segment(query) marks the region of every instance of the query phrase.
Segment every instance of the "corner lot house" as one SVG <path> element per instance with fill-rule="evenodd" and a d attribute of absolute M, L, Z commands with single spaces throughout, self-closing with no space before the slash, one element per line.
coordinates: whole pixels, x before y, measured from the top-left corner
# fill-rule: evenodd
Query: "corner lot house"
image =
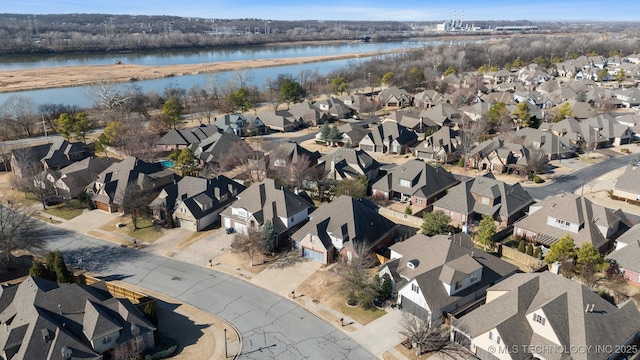
<path fill-rule="evenodd" d="M 615 183 L 612 195 L 613 197 L 634 202 L 640 202 L 640 167 L 636 166 L 626 166 L 624 173 L 619 176 Z"/>
<path fill-rule="evenodd" d="M 596 249 L 604 253 L 613 248 L 613 240 L 620 234 L 628 229 L 630 225 L 629 221 L 620 209 L 615 210 L 594 204 L 584 197 L 569 193 L 565 193 L 555 196 L 549 197 L 531 206 L 529 215 L 520 220 L 514 224 L 514 236 L 519 239 L 523 239 L 549 247 L 565 235 L 571 235 L 577 247 L 586 242 L 592 243 Z"/>
<path fill-rule="evenodd" d="M 616 250 L 609 254 L 608 258 L 616 262 L 626 279 L 633 285 L 640 286 L 640 224 L 635 225 L 617 239 Z"/>
<path fill-rule="evenodd" d="M 224 228 L 233 228 L 240 233 L 247 233 L 249 228 L 260 230 L 266 221 L 271 221 L 278 235 L 279 242 L 281 241 L 307 221 L 309 215 L 315 208 L 310 198 L 295 193 L 276 183 L 271 179 L 265 179 L 264 181 L 255 183 L 238 195 L 238 200 L 221 213 L 221 220 Z"/>
<path fill-rule="evenodd" d="M 397 225 L 389 220 L 378 214 L 376 206 L 365 199 L 356 199 L 342 195 L 332 202 L 322 206 L 313 213 L 308 222 L 291 236 L 296 248 L 300 250 L 303 256 L 325 264 L 335 261 L 338 254 L 345 256 L 349 260 L 358 255 L 357 250 L 358 244 L 362 244 L 366 250 L 372 253 L 393 243 Z"/>
<path fill-rule="evenodd" d="M 391 280 L 397 293 L 402 310 L 429 321 L 449 313 L 458 313 L 482 300 L 488 287 L 515 273 L 517 267 L 498 258 L 474 248 L 468 235 L 461 233 L 451 236 L 441 235 L 430 237 L 420 234 L 391 246 L 391 260 L 382 265 L 379 271 L 380 278 L 385 277 Z"/>
<path fill-rule="evenodd" d="M 475 354 L 477 358 L 485 360 L 504 359 L 572 359 L 578 360 L 605 359 L 619 359 L 618 355 L 632 355 L 612 353 L 621 346 L 629 345 L 638 339 L 640 327 L 640 313 L 632 300 L 618 306 L 613 305 L 590 289 L 576 282 L 547 271 L 542 273 L 528 273 L 516 274 L 492 287 L 487 290 L 486 304 L 453 322 L 452 331 L 452 338 Z M 589 345 L 593 351 L 577 351 L 575 345 Z M 505 351 L 518 348 L 518 351 Z"/>
<path fill-rule="evenodd" d="M 66 359 L 62 356 L 63 351 L 72 353 L 70 359 L 102 359 L 111 352 L 132 350 L 136 352 L 154 348 L 154 334 L 155 328 L 129 300 L 113 298 L 108 291 L 104 282 L 97 283 L 90 286 L 75 284 L 61 284 L 37 278 L 29 277 L 20 284 L 2 288 L 0 295 L 0 318 L 4 326 L 0 334 L 0 344 L 2 359 L 32 359 L 51 360 Z"/>

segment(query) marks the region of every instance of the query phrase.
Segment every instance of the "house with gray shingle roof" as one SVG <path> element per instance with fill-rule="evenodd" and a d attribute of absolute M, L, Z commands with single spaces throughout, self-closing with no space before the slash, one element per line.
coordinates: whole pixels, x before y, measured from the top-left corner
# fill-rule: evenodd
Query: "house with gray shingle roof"
<path fill-rule="evenodd" d="M 366 176 L 369 181 L 373 181 L 377 179 L 381 165 L 366 152 L 363 150 L 359 150 L 348 148 L 338 148 L 333 152 L 325 155 L 318 159 L 317 166 L 327 173 L 327 178 L 334 180 L 357 179 L 361 176 Z"/>
<path fill-rule="evenodd" d="M 402 107 L 411 106 L 411 97 L 406 91 L 395 86 L 392 86 L 385 89 L 381 90 L 377 97 L 378 102 L 384 107 Z"/>
<path fill-rule="evenodd" d="M 591 243 L 594 247 L 604 253 L 612 249 L 615 238 L 628 229 L 630 225 L 629 221 L 621 210 L 613 210 L 593 203 L 585 197 L 569 193 L 564 193 L 548 197 L 538 203 L 530 206 L 529 215 L 514 223 L 513 237 L 548 247 L 554 244 L 564 235 L 570 235 L 578 248 L 585 242 Z"/>
<path fill-rule="evenodd" d="M 634 165 L 632 166 L 626 166 L 624 173 L 619 176 L 616 180 L 613 191 L 612 195 L 616 197 L 621 199 L 630 200 L 634 202 L 640 202 L 640 167 Z"/>
<path fill-rule="evenodd" d="M 455 221 L 468 224 L 481 220 L 483 215 L 489 216 L 500 223 L 502 227 L 510 226 L 513 222 L 526 215 L 529 210 L 529 206 L 534 203 L 533 199 L 519 183 L 512 185 L 496 180 L 492 173 L 488 173 L 483 176 L 470 179 L 449 189 L 446 195 L 434 203 L 434 211 L 442 211 Z"/>
<path fill-rule="evenodd" d="M 405 127 L 418 133 L 423 133 L 436 131 L 440 126 L 430 119 L 424 117 L 417 113 L 404 110 L 401 111 L 396 111 L 392 113 L 385 117 L 385 121 L 387 120 L 391 120 L 395 121 L 401 125 Z"/>
<path fill-rule="evenodd" d="M 102 172 L 118 161 L 112 158 L 99 158 L 91 156 L 85 159 L 62 168 L 58 173 L 59 175 L 53 184 L 57 194 L 62 195 L 66 198 L 73 198 L 84 192 L 87 186 L 91 184 Z M 55 179 L 47 177 L 51 180 Z"/>
<path fill-rule="evenodd" d="M 197 143 L 220 131 L 217 126 L 213 125 L 203 125 L 181 129 L 172 129 L 163 136 L 155 145 L 162 151 L 167 151 L 186 148 L 193 143 Z"/>
<path fill-rule="evenodd" d="M 445 101 L 443 96 L 435 90 L 425 90 L 419 93 L 415 94 L 414 101 L 414 106 L 425 109 L 432 107 L 440 103 Z"/>
<path fill-rule="evenodd" d="M 574 281 L 547 271 L 540 273 L 526 273 L 516 274 L 489 288 L 486 297 L 486 304 L 457 319 L 452 320 L 451 338 L 468 349 L 479 359 L 511 359 L 515 360 L 536 359 L 548 359 L 601 360 L 618 358 L 617 349 L 624 345 L 630 345 L 637 341 L 640 328 L 640 313 L 632 300 L 617 306 L 610 303 L 592 290 Z"/>
<path fill-rule="evenodd" d="M 621 101 L 622 105 L 628 108 L 638 106 L 640 105 L 640 89 L 636 88 L 627 89 L 619 90 L 615 92 L 616 97 Z"/>
<path fill-rule="evenodd" d="M 417 137 L 416 133 L 392 120 L 387 120 L 371 129 L 367 135 L 359 142 L 360 149 L 370 152 L 405 154 L 410 148 L 417 141 Z"/>
<path fill-rule="evenodd" d="M 603 147 L 608 143 L 608 139 L 600 134 L 599 129 L 590 125 L 590 123 L 578 121 L 574 118 L 568 118 L 555 123 L 542 123 L 538 129 L 544 132 L 552 132 L 556 135 L 568 140 L 575 146 L 579 148 L 590 149 Z"/>
<path fill-rule="evenodd" d="M 377 206 L 365 199 L 355 199 L 349 196 L 342 195 L 330 203 L 323 205 L 311 214 L 309 221 L 292 235 L 291 239 L 295 242 L 295 248 L 301 252 L 302 256 L 326 264 L 334 262 L 339 254 L 350 260 L 358 255 L 361 246 L 373 255 L 377 251 L 393 243 L 397 225 L 384 217 L 378 214 Z"/>
<path fill-rule="evenodd" d="M 45 169 L 59 169 L 85 158 L 91 154 L 86 145 L 81 142 L 70 142 L 62 138 L 55 138 L 50 147 L 48 152 L 41 160 Z"/>
<path fill-rule="evenodd" d="M 545 132 L 538 129 L 524 127 L 512 134 L 515 136 L 521 138 L 520 142 L 526 147 L 533 150 L 539 150 L 550 160 L 561 158 L 569 158 L 575 156 L 575 146 L 569 141 L 551 132 Z"/>
<path fill-rule="evenodd" d="M 220 164 L 235 151 L 237 151 L 239 146 L 245 148 L 248 153 L 252 151 L 251 147 L 238 136 L 231 133 L 216 133 L 199 142 L 191 144 L 189 148 L 193 153 L 196 159 L 198 159 L 202 165 L 211 164 Z"/>
<path fill-rule="evenodd" d="M 154 218 L 160 221 L 164 222 L 168 216 L 172 216 L 176 226 L 194 231 L 199 231 L 218 221 L 220 213 L 236 200 L 236 196 L 247 188 L 239 183 L 222 175 L 211 179 L 199 178 L 187 176 L 172 184 L 165 187 L 148 206 L 153 210 Z"/>
<path fill-rule="evenodd" d="M 329 97 L 329 98 L 321 100 L 315 102 L 314 105 L 322 111 L 329 115 L 329 117 L 336 119 L 340 119 L 351 118 L 354 112 L 352 108 L 347 105 L 341 100 L 337 98 L 333 97 Z"/>
<path fill-rule="evenodd" d="M 311 126 L 318 126 L 322 124 L 329 119 L 330 115 L 322 111 L 316 106 L 310 102 L 306 101 L 305 101 L 291 105 L 287 112 L 293 115 L 294 118 L 301 119 L 302 122 Z"/>
<path fill-rule="evenodd" d="M 64 359 L 62 351 L 71 351 L 71 359 L 100 359 L 116 351 L 133 347 L 141 352 L 155 347 L 154 338 L 155 328 L 135 306 L 127 299 L 114 298 L 108 291 L 103 281 L 90 286 L 77 284 L 61 284 L 37 278 L 29 277 L 18 285 L 3 287 L 0 291 L 0 320 L 4 326 L 0 334 L 0 344 L 2 359 L 39 359 L 43 360 Z"/>
<path fill-rule="evenodd" d="M 616 249 L 608 255 L 608 258 L 615 261 L 625 278 L 631 283 L 637 286 L 640 286 L 640 224 L 636 224 L 618 238 L 616 242 Z"/>
<path fill-rule="evenodd" d="M 453 129 L 450 127 L 446 126 L 428 136 L 414 148 L 414 155 L 418 158 L 428 162 L 449 163 L 457 160 L 460 156 L 460 152 L 462 149 L 462 142 L 465 135 L 461 132 Z"/>
<path fill-rule="evenodd" d="M 456 314 L 472 304 L 484 298 L 486 288 L 517 272 L 517 267 L 492 255 L 475 248 L 468 235 L 461 233 L 452 236 L 440 235 L 429 237 L 419 233 L 390 247 L 391 259 L 380 267 L 378 273 L 380 277 L 389 279 L 397 293 L 398 302 L 403 310 L 428 321 L 449 314 Z"/>
<path fill-rule="evenodd" d="M 622 124 L 615 120 L 615 118 L 609 114 L 602 114 L 595 117 L 589 118 L 583 121 L 583 122 L 596 129 L 600 135 L 607 139 L 607 146 L 618 146 L 630 143 L 634 136 L 633 132 L 629 126 L 622 125 Z"/>
<path fill-rule="evenodd" d="M 270 110 L 260 111 L 256 116 L 266 126 L 271 132 L 271 130 L 283 132 L 293 131 L 297 129 L 301 124 L 300 119 L 294 115 L 286 111 L 279 111 L 275 112 Z"/>
<path fill-rule="evenodd" d="M 164 168 L 160 163 L 149 163 L 137 158 L 129 156 L 120 162 L 113 164 L 103 171 L 94 182 L 87 187 L 87 189 L 96 208 L 110 212 L 117 212 L 124 213 L 123 204 L 128 190 L 135 189 L 140 191 L 149 196 L 149 203 L 164 186 L 173 182 L 175 174 L 169 170 Z"/>
<path fill-rule="evenodd" d="M 452 174 L 442 167 L 434 167 L 420 160 L 416 159 L 394 167 L 389 170 L 386 175 L 372 185 L 372 196 L 388 200 L 397 200 L 408 202 L 412 207 L 414 213 L 427 209 L 431 209 L 433 202 L 444 195 L 448 188 L 460 183 Z"/>
<path fill-rule="evenodd" d="M 221 222 L 225 228 L 233 228 L 238 232 L 247 233 L 249 228 L 260 230 L 266 221 L 270 221 L 275 229 L 281 242 L 289 235 L 307 221 L 310 213 L 315 209 L 312 200 L 302 194 L 293 192 L 271 179 L 267 178 L 261 182 L 257 182 L 238 195 L 238 200 L 221 213 Z M 288 244 L 281 243 L 281 245 L 290 245 Z"/>

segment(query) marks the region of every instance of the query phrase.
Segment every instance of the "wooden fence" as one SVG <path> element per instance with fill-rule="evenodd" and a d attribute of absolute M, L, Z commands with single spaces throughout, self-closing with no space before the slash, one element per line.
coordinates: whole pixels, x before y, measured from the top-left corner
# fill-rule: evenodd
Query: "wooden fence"
<path fill-rule="evenodd" d="M 531 256 L 521 252 L 508 246 L 500 245 L 499 251 L 502 255 L 512 259 L 529 267 L 533 271 L 537 270 L 544 266 L 543 261 Z"/>
<path fill-rule="evenodd" d="M 147 295 L 113 283 L 105 281 L 107 289 L 112 296 L 118 298 L 125 298 L 129 300 L 142 312 L 145 306 L 150 305 L 157 311 L 157 300 Z M 80 274 L 75 276 L 75 282 L 80 284 L 89 285 L 99 282 L 104 280 L 102 280 L 88 275 Z"/>
<path fill-rule="evenodd" d="M 420 228 L 422 226 L 423 220 L 422 218 L 397 211 L 388 208 L 380 207 L 378 210 L 379 214 L 389 219 L 404 222 L 414 227 Z"/>

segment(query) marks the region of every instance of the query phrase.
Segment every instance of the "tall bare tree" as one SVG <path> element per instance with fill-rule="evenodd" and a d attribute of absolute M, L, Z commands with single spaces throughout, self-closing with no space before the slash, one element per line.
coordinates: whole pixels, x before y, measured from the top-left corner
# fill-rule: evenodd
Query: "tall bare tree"
<path fill-rule="evenodd" d="M 22 205 L 14 199 L 7 199 L 6 204 L 0 206 L 0 264 L 8 268 L 12 265 L 14 258 L 13 252 L 17 250 L 25 250 L 27 251 L 40 250 L 44 248 L 44 225 L 39 221 L 31 217 L 33 210 L 30 208 Z"/>
<path fill-rule="evenodd" d="M 248 227 L 246 233 L 240 232 L 236 233 L 233 240 L 232 245 L 231 243 L 232 248 L 241 253 L 247 254 L 249 259 L 249 265 L 252 266 L 254 265 L 254 261 L 255 255 L 259 252 L 260 248 L 261 236 L 261 232 L 257 229 L 252 227 Z"/>
<path fill-rule="evenodd" d="M 454 360 L 461 359 L 472 359 L 471 354 L 463 347 L 456 343 L 450 341 L 449 336 L 449 330 L 447 326 L 443 325 L 442 317 L 436 316 L 429 318 L 421 318 L 407 312 L 403 312 L 402 316 L 400 334 L 417 347 L 416 352 L 417 357 L 428 353 L 440 355 L 440 358 L 446 358 Z"/>
<path fill-rule="evenodd" d="M 31 137 L 39 121 L 39 117 L 36 116 L 36 106 L 34 100 L 29 97 L 22 95 L 11 95 L 1 106 L 5 118 L 13 122 L 16 127 L 20 128 L 25 135 Z"/>

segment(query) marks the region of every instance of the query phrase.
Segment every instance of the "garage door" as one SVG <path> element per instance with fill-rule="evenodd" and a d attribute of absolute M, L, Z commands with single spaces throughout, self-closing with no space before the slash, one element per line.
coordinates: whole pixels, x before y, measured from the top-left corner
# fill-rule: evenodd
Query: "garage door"
<path fill-rule="evenodd" d="M 179 219 L 179 226 L 182 228 L 192 231 L 198 231 L 197 228 L 196 222 L 194 221 L 187 220 L 183 219 Z"/>
<path fill-rule="evenodd" d="M 224 217 L 224 227 L 226 228 L 230 228 L 231 226 L 231 219 L 227 217 Z"/>
<path fill-rule="evenodd" d="M 401 302 L 402 310 L 412 314 L 421 319 L 429 319 L 430 315 L 428 311 L 424 308 L 415 303 L 404 296 L 401 296 Z"/>
<path fill-rule="evenodd" d="M 361 143 L 360 147 L 362 151 L 363 150 L 367 152 L 373 152 L 374 150 L 374 146 L 372 145 L 362 145 Z"/>
<path fill-rule="evenodd" d="M 303 248 L 303 257 L 311 259 L 319 262 L 324 263 L 324 257 L 323 253 L 316 251 L 310 250 L 312 249 Z"/>

